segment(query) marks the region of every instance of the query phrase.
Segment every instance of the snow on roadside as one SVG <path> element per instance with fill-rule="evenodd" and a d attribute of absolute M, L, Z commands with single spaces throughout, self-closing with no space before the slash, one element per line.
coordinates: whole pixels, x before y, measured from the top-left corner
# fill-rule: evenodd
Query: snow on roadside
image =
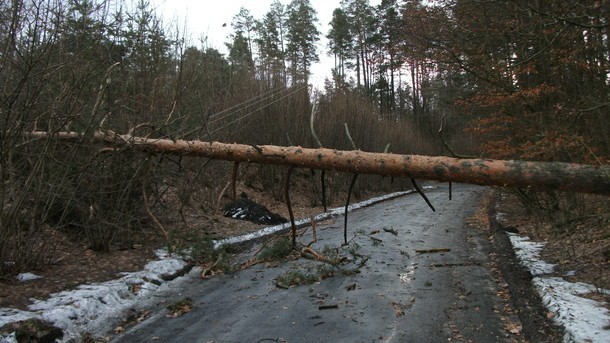
<path fill-rule="evenodd" d="M 527 236 L 524 237 L 509 233 L 509 237 L 514 248 L 517 256 L 524 264 L 529 269 L 531 274 L 535 276 L 553 273 L 554 265 L 546 262 L 538 258 L 541 251 L 545 244 L 545 242 L 531 242 Z"/>
<path fill-rule="evenodd" d="M 152 304 L 153 296 L 169 290 L 182 280 L 175 277 L 188 266 L 186 261 L 170 256 L 160 249 L 157 253 L 159 260 L 148 262 L 142 271 L 127 273 L 119 279 L 101 283 L 81 285 L 77 289 L 53 294 L 49 299 L 41 301 L 37 300 L 30 306 L 28 311 L 5 308 L 0 308 L 0 328 L 6 324 L 32 318 L 45 320 L 64 331 L 63 342 L 72 339 L 78 341 L 86 333 L 98 333 L 110 331 L 123 316 L 124 312 L 131 308 L 141 307 L 147 303 Z M 0 342 L 13 342 L 12 336 L 5 337 L 0 336 Z"/>
<path fill-rule="evenodd" d="M 584 294 L 594 292 L 601 292 L 610 295 L 610 290 L 598 289 L 592 285 L 579 282 L 575 283 L 569 282 L 560 277 L 549 276 L 555 266 L 540 259 L 539 255 L 544 243 L 532 242 L 529 238 L 510 233 L 508 233 L 511 242 L 519 259 L 530 271 L 533 276 L 533 282 L 549 311 L 555 314 L 553 318 L 557 323 L 565 328 L 564 342 L 610 342 L 610 330 L 606 329 L 610 322 L 610 312 L 603 305 L 605 304 L 580 296 Z"/>

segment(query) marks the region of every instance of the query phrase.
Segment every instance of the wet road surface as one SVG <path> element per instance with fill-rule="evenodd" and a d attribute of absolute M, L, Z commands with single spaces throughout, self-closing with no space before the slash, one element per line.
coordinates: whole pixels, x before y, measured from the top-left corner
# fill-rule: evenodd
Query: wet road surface
<path fill-rule="evenodd" d="M 502 342 L 507 340 L 501 316 L 498 309 L 503 305 L 496 295 L 497 287 L 491 275 L 488 258 L 488 243 L 483 232 L 468 228 L 465 219 L 473 214 L 484 188 L 470 185 L 453 185 L 453 200 L 449 201 L 446 184 L 425 192 L 438 211 L 432 212 L 417 194 L 407 195 L 350 213 L 348 228 L 349 245 L 343 248 L 343 217 L 337 217 L 334 222 L 317 226 L 318 242 L 311 245 L 316 251 L 330 254 L 337 252 L 349 260 L 338 270 L 327 264 L 306 259 L 284 262 L 271 266 L 260 264 L 245 270 L 204 280 L 195 277 L 186 283 L 184 289 L 176 289 L 176 299 L 191 297 L 194 305 L 192 311 L 176 318 L 168 318 L 166 309 L 162 306 L 148 319 L 115 338 L 116 342 L 443 342 L 451 341 Z M 275 279 L 292 271 L 314 274 L 328 271 L 329 267 L 336 274 L 317 283 L 283 289 L 276 285 Z M 307 244 L 313 239 L 310 230 L 300 238 Z M 261 246 L 255 246 L 242 259 L 250 258 Z M 173 299 L 159 299 L 167 304 Z M 319 306 L 331 306 L 324 310 Z"/>

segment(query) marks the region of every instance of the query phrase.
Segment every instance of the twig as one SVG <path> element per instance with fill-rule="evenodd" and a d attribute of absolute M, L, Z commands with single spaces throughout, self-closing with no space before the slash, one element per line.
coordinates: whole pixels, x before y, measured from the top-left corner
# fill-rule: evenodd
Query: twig
<path fill-rule="evenodd" d="M 476 158 L 476 156 L 470 155 L 458 154 L 449 146 L 450 145 L 443 140 L 443 143 L 444 147 L 448 150 L 452 157 L 462 159 L 469 159 Z"/>
<path fill-rule="evenodd" d="M 391 145 L 391 143 L 387 143 L 385 147 L 383 152 L 386 153 L 388 153 L 389 149 Z"/>
<path fill-rule="evenodd" d="M 281 283 L 277 281 L 274 281 L 275 286 L 282 289 L 289 289 L 290 287 Z"/>
<path fill-rule="evenodd" d="M 452 200 L 452 182 L 449 182 L 449 200 Z"/>
<path fill-rule="evenodd" d="M 223 197 L 227 190 L 230 186 L 231 185 L 231 181 L 228 181 L 224 188 L 221 191 L 217 199 L 216 205 L 216 209 L 219 210 L 220 210 L 221 202 Z"/>
<path fill-rule="evenodd" d="M 321 261 L 327 261 L 329 260 L 317 252 L 313 249 L 309 247 L 303 247 L 301 250 L 301 254 L 305 257 L 313 257 L 313 259 Z"/>
<path fill-rule="evenodd" d="M 337 304 L 326 304 L 322 305 L 319 305 L 318 308 L 319 310 L 332 309 L 336 309 L 340 306 Z"/>
<path fill-rule="evenodd" d="M 233 200 L 235 201 L 237 198 L 236 192 L 236 188 L 237 176 L 239 168 L 239 162 L 235 162 L 233 167 L 232 182 L 232 190 Z"/>
<path fill-rule="evenodd" d="M 199 129 L 198 134 L 198 136 L 202 136 L 201 135 L 202 130 L 204 130 L 208 137 L 208 139 L 212 140 L 212 137 L 209 131 L 208 124 L 208 122 L 212 114 L 211 107 L 208 107 L 207 113 L 203 111 L 203 107 L 201 103 L 201 100 L 198 96 L 197 101 L 200 113 L 202 114 L 202 125 Z"/>
<path fill-rule="evenodd" d="M 356 283 L 352 283 L 348 285 L 344 288 L 348 291 L 351 291 L 356 289 L 357 285 Z"/>
<path fill-rule="evenodd" d="M 323 146 L 317 135 L 315 131 L 314 124 L 315 115 L 317 108 L 317 100 L 314 100 L 310 117 L 310 130 L 313 138 L 319 148 L 322 148 Z M 325 170 L 321 170 L 321 182 L 322 200 L 322 204 L 324 208 L 324 212 L 327 212 L 326 196 L 325 187 Z"/>
<path fill-rule="evenodd" d="M 358 233 L 355 233 L 353 237 L 348 240 L 348 242 L 343 244 L 343 246 L 348 245 L 350 243 L 356 238 L 360 236 Z M 336 228 L 338 227 L 334 227 L 332 228 Z M 328 228 L 330 228 L 329 226 Z"/>
<path fill-rule="evenodd" d="M 150 127 L 154 133 L 154 126 L 152 123 L 146 122 L 145 123 L 141 123 L 129 129 L 126 135 L 129 136 L 134 136 L 135 131 L 140 128 L 145 127 Z M 144 137 L 148 138 L 150 136 L 150 132 L 149 134 Z"/>
<path fill-rule="evenodd" d="M 97 155 L 101 155 L 101 154 L 114 152 L 121 151 L 122 149 L 118 147 L 106 147 L 99 149 L 96 153 Z"/>
<path fill-rule="evenodd" d="M 223 261 L 225 257 L 224 257 L 221 253 L 217 258 L 215 262 L 209 267 L 204 270 L 201 275 L 201 278 L 204 278 L 209 274 Z"/>
<path fill-rule="evenodd" d="M 317 105 L 317 101 L 314 101 L 312 106 L 312 110 L 310 116 L 310 131 L 314 140 L 318 146 L 320 148 L 324 147 L 323 146 L 316 133 L 314 127 L 314 122 Z"/>
<path fill-rule="evenodd" d="M 345 207 L 344 226 L 344 245 L 347 245 L 347 228 L 348 212 L 348 208 L 353 188 L 357 179 L 358 174 L 354 174 L 354 175 L 351 181 L 348 192 L 348 195 Z M 347 123 L 344 123 L 345 131 L 346 135 L 350 142 L 354 150 L 357 150 L 357 147 L 350 134 L 349 129 Z"/>
<path fill-rule="evenodd" d="M 347 123 L 344 123 L 345 132 L 347 137 L 351 144 L 353 148 L 353 150 L 358 150 L 356 145 L 351 136 Z"/>
<path fill-rule="evenodd" d="M 321 170 L 321 184 L 322 198 L 322 202 L 325 214 L 327 211 L 327 203 L 326 199 L 325 182 L 325 170 Z"/>
<path fill-rule="evenodd" d="M 148 197 L 146 191 L 146 182 L 143 182 L 142 188 L 143 196 L 143 201 L 145 209 L 147 213 L 150 217 L 156 224 L 163 234 L 166 241 L 167 239 L 168 241 L 168 233 L 164 227 L 152 212 L 150 209 L 148 201 Z"/>
<path fill-rule="evenodd" d="M 358 174 L 354 174 L 349 187 L 348 194 L 345 207 L 344 220 L 344 245 L 347 245 L 347 230 L 348 212 L 348 208 L 352 191 L 356 181 Z"/>
<path fill-rule="evenodd" d="M 317 242 L 316 225 L 316 223 L 313 217 L 314 216 L 310 217 L 310 221 L 312 230 L 312 241 L 307 244 L 303 244 L 308 247 Z M 302 237 L 307 233 L 308 229 L 309 228 L 305 228 L 299 235 L 299 237 Z"/>
<path fill-rule="evenodd" d="M 370 258 L 369 256 L 364 256 L 361 260 L 361 261 L 358 266 L 358 269 L 362 268 Z"/>
<path fill-rule="evenodd" d="M 434 249 L 427 249 L 415 250 L 416 253 L 421 254 L 436 253 L 449 252 L 452 250 L 448 248 L 436 248 Z"/>
<path fill-rule="evenodd" d="M 177 102 L 178 101 L 174 100 L 172 107 L 164 123 L 164 126 L 167 126 L 176 108 Z"/>
<path fill-rule="evenodd" d="M 443 144 L 443 147 L 446 148 L 452 157 L 463 159 L 468 158 L 476 158 L 473 156 L 457 154 L 449 145 L 446 141 L 443 134 L 444 127 L 446 115 L 444 114 L 441 119 L 440 124 L 441 122 L 438 132 L 439 135 Z M 451 183 L 450 181 L 449 199 L 451 200 Z"/>
<path fill-rule="evenodd" d="M 396 236 L 398 235 L 398 233 L 395 229 L 391 229 L 383 228 L 384 231 L 392 234 Z"/>
<path fill-rule="evenodd" d="M 435 208 L 434 207 L 429 200 L 422 190 L 417 184 L 414 178 L 412 178 L 410 179 L 413 186 L 416 190 L 422 197 L 431 209 L 435 212 Z"/>
<path fill-rule="evenodd" d="M 265 261 L 257 258 L 253 258 L 255 259 L 251 259 L 243 263 L 239 268 L 241 270 L 243 270 L 251 267 L 260 263 L 264 262 Z"/>
<path fill-rule="evenodd" d="M 291 224 L 291 228 L 292 242 L 293 247 L 296 247 L 296 226 L 293 212 L 290 200 L 289 190 L 290 182 L 290 178 L 294 167 L 290 166 L 288 169 L 286 178 L 285 187 L 285 198 L 289 214 Z"/>
<path fill-rule="evenodd" d="M 313 243 L 317 243 L 316 227 L 316 223 L 313 217 L 310 218 L 312 229 Z"/>
<path fill-rule="evenodd" d="M 313 249 L 309 247 L 303 247 L 301 250 L 301 256 L 305 258 L 312 259 L 318 261 L 323 262 L 336 266 L 341 262 L 337 261 L 331 260 L 317 252 Z"/>
<path fill-rule="evenodd" d="M 444 124 L 446 115 L 444 113 L 441 119 L 441 125 L 439 130 L 438 131 L 439 134 L 443 143 L 443 146 L 447 148 L 447 149 L 452 155 L 452 156 L 456 157 L 455 153 L 446 142 L 443 135 Z M 449 182 L 449 200 L 452 200 L 452 184 L 453 183 Z"/>
<path fill-rule="evenodd" d="M 111 84 L 111 79 L 109 75 L 112 70 L 115 67 L 120 64 L 120 62 L 116 62 L 107 69 L 104 75 L 105 80 L 100 85 L 98 91 L 97 97 L 91 112 L 92 121 L 95 117 L 95 115 L 103 102 L 103 96 L 105 89 Z M 98 125 L 98 127 L 102 127 L 108 115 L 105 115 L 102 119 Z"/>
<path fill-rule="evenodd" d="M 202 271 L 201 276 L 202 279 L 204 279 L 215 269 L 219 262 L 221 258 L 220 259 L 220 255 L 217 260 L 210 266 Z"/>

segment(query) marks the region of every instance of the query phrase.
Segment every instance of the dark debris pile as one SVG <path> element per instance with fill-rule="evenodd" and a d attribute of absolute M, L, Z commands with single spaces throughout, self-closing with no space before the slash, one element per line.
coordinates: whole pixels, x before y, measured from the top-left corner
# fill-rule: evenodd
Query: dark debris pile
<path fill-rule="evenodd" d="M 288 222 L 288 220 L 278 214 L 269 211 L 266 207 L 255 202 L 242 195 L 242 197 L 230 203 L 224 207 L 223 212 L 224 216 L 227 217 L 242 220 L 246 220 L 257 224 L 276 225 Z"/>

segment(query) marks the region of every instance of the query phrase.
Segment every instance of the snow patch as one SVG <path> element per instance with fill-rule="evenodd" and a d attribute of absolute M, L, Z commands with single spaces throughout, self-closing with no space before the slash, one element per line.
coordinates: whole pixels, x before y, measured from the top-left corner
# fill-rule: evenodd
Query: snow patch
<path fill-rule="evenodd" d="M 548 309 L 555 314 L 553 318 L 557 323 L 565 328 L 564 342 L 610 342 L 610 330 L 603 329 L 610 324 L 610 311 L 603 307 L 604 303 L 585 298 L 580 295 L 593 292 L 601 292 L 605 294 L 610 294 L 610 290 L 598 289 L 591 285 L 584 283 L 571 283 L 559 277 L 544 276 L 552 272 L 554 265 L 545 262 L 540 259 L 539 255 L 544 243 L 531 242 L 528 237 L 524 237 L 509 233 L 509 237 L 517 255 L 522 264 L 528 268 L 534 277 L 533 282 Z"/>
<path fill-rule="evenodd" d="M 536 277 L 532 280 L 540 293 L 543 301 L 549 310 L 556 314 L 554 318 L 558 323 L 566 328 L 566 334 L 564 338 L 564 342 L 610 342 L 610 330 L 605 330 L 604 327 L 610 324 L 610 314 L 608 310 L 602 306 L 602 303 L 589 299 L 581 297 L 580 295 L 597 291 L 599 292 L 610 293 L 610 291 L 604 290 L 596 290 L 594 286 L 584 283 L 571 283 L 559 277 Z"/>
<path fill-rule="evenodd" d="M 29 273 L 22 273 L 18 275 L 17 276 L 16 278 L 21 282 L 22 282 L 39 279 L 44 277 L 31 273 L 27 272 Z"/>
<path fill-rule="evenodd" d="M 74 290 L 52 294 L 49 299 L 42 301 L 36 300 L 28 307 L 30 311 L 25 311 L 6 308 L 0 308 L 0 327 L 9 323 L 34 318 L 46 320 L 64 331 L 63 341 L 77 340 L 85 333 L 103 333 L 111 330 L 123 316 L 124 311 L 151 303 L 153 295 L 169 291 L 184 278 L 179 278 L 166 282 L 164 280 L 184 269 L 188 265 L 184 260 L 172 257 L 164 251 L 159 250 L 156 254 L 160 259 L 148 263 L 141 272 L 126 273 L 119 279 L 101 283 L 82 285 Z M 0 341 L 10 341 L 10 337 L 0 337 Z"/>
<path fill-rule="evenodd" d="M 546 242 L 536 242 L 530 241 L 530 238 L 526 236 L 521 236 L 512 233 L 508 233 L 511 242 L 515 250 L 517 256 L 530 271 L 533 276 L 548 274 L 553 273 L 554 265 L 544 261 L 539 258 L 540 253 Z"/>
<path fill-rule="evenodd" d="M 0 336 L 0 343 L 18 343 L 15 331 L 7 336 Z"/>
<path fill-rule="evenodd" d="M 17 309 L 7 308 L 0 308 L 0 327 L 13 322 L 22 321 L 38 317 L 34 313 Z"/>
<path fill-rule="evenodd" d="M 502 212 L 496 212 L 496 216 L 495 216 L 497 221 L 503 221 L 506 216 L 506 214 Z"/>

